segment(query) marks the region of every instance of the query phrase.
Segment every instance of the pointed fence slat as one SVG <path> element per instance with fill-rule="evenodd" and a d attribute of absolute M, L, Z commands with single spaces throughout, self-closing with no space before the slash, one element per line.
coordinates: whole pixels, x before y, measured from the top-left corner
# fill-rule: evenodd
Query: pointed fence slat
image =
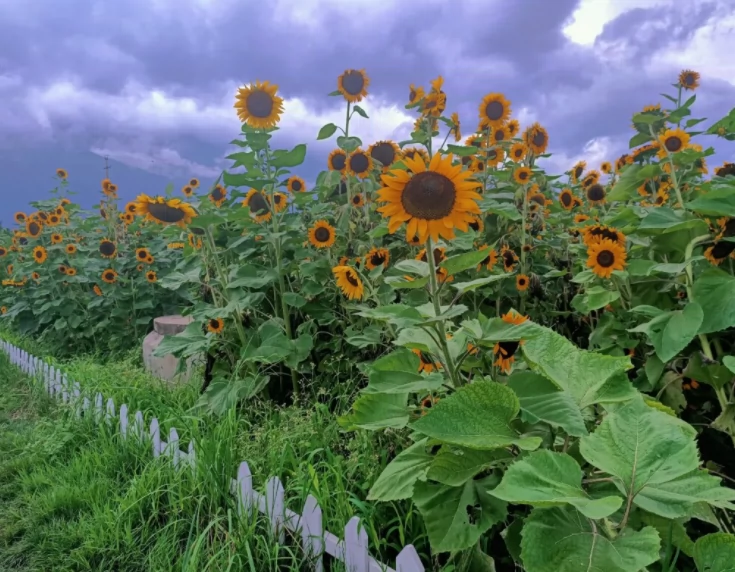
<path fill-rule="evenodd" d="M 424 567 L 413 545 L 406 545 L 397 557 L 395 570 L 370 557 L 367 531 L 357 516 L 350 518 L 344 530 L 344 540 L 323 528 L 322 510 L 314 496 L 308 495 L 300 515 L 285 506 L 285 492 L 281 480 L 274 476 L 266 480 L 265 495 L 254 490 L 253 479 L 248 463 L 244 461 L 238 467 L 236 479 L 231 479 L 231 492 L 236 497 L 239 515 L 244 516 L 256 510 L 269 518 L 272 532 L 279 543 L 284 543 L 286 529 L 300 537 L 303 550 L 309 561 L 311 571 L 324 572 L 324 554 L 344 562 L 347 572 L 426 572 Z M 128 404 L 122 404 L 116 416 L 114 399 L 108 398 L 104 407 L 104 396 L 99 392 L 94 395 L 94 401 L 82 393 L 79 383 L 70 381 L 59 369 L 3 340 L 0 347 L 14 365 L 43 385 L 49 395 L 72 405 L 77 418 L 92 411 L 95 422 L 99 424 L 104 420 L 112 429 L 117 423 L 122 440 L 132 435 L 143 442 L 149 438 L 154 458 L 169 457 L 176 468 L 187 467 L 196 472 L 196 446 L 193 439 L 189 441 L 187 451 L 182 451 L 177 430 L 173 426 L 169 430 L 167 443 L 161 439 L 161 430 L 158 419 L 153 416 L 147 435 L 143 413 L 137 409 L 131 420 Z"/>

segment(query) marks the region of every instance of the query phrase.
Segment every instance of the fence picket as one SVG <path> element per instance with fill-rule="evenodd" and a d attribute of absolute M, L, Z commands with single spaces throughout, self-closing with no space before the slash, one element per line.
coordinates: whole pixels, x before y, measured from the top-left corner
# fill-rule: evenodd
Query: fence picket
<path fill-rule="evenodd" d="M 136 437 L 141 441 L 144 439 L 144 420 L 142 412 L 139 410 L 137 410 L 134 417 L 134 432 Z"/>
<path fill-rule="evenodd" d="M 115 417 L 115 407 L 114 402 L 112 398 L 108 398 L 106 405 L 105 422 L 110 428 L 112 425 L 112 421 Z"/>
<path fill-rule="evenodd" d="M 102 394 L 98 392 L 95 396 L 94 409 L 94 419 L 96 423 L 100 423 L 102 419 L 103 411 L 103 398 Z"/>
<path fill-rule="evenodd" d="M 285 538 L 283 522 L 285 517 L 285 501 L 284 503 L 285 491 L 283 485 L 278 477 L 273 476 L 266 483 L 266 513 L 271 522 L 271 528 L 274 535 L 277 535 L 280 544 L 285 543 Z"/>
<path fill-rule="evenodd" d="M 188 450 L 188 462 L 193 474 L 196 475 L 196 463 L 195 442 L 193 438 L 189 441 Z"/>
<path fill-rule="evenodd" d="M 169 432 L 168 447 L 168 454 L 171 458 L 175 468 L 178 468 L 180 462 L 180 458 L 179 439 L 178 434 L 175 428 L 172 426 Z"/>
<path fill-rule="evenodd" d="M 161 453 L 161 444 L 159 423 L 157 418 L 153 418 L 150 425 L 150 434 L 152 442 L 152 446 L 153 454 L 154 458 L 158 458 Z"/>
<path fill-rule="evenodd" d="M 238 468 L 237 477 L 237 491 L 239 496 L 238 501 L 238 505 L 241 514 L 245 513 L 249 513 L 253 505 L 253 492 L 252 475 L 247 462 L 243 461 Z"/>
<path fill-rule="evenodd" d="M 129 420 L 128 415 L 128 408 L 127 404 L 123 403 L 120 407 L 119 412 L 119 428 L 121 436 L 123 440 L 127 438 L 128 432 L 128 424 Z"/>
<path fill-rule="evenodd" d="M 396 559 L 396 572 L 424 572 L 424 567 L 413 545 L 407 545 L 398 555 Z"/>
<path fill-rule="evenodd" d="M 368 538 L 367 533 L 358 516 L 354 516 L 348 522 L 344 530 L 344 561 L 347 572 L 369 572 L 369 565 Z"/>
<path fill-rule="evenodd" d="M 312 495 L 308 495 L 301 516 L 300 522 L 302 541 L 302 546 L 307 556 L 311 559 L 314 572 L 323 572 L 324 567 L 323 562 L 324 543 L 323 540 L 323 526 L 322 511 L 317 501 Z"/>

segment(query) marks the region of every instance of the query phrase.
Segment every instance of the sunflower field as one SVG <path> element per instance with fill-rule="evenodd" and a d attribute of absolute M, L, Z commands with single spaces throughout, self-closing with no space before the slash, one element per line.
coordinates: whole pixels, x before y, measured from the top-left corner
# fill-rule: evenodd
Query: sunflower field
<path fill-rule="evenodd" d="M 417 117 L 409 140 L 364 142 L 353 118 L 370 119 L 361 105 L 371 82 L 364 70 L 346 70 L 329 96 L 345 100 L 345 124 L 324 124 L 316 139 L 335 141 L 313 186 L 297 174 L 306 157 L 306 144 L 283 150 L 271 146 L 284 106 L 276 85 L 258 81 L 239 89 L 234 106 L 243 128 L 233 141 L 232 166 L 206 187 L 194 178 L 181 188 L 119 206 L 114 182 L 102 180 L 99 211 L 82 211 L 72 200 L 70 175 L 60 168 L 50 199 L 33 204 L 33 213 L 15 213 L 17 228 L 0 236 L 2 318 L 19 331 L 53 341 L 62 353 L 115 350 L 139 344 L 156 316 L 181 312 L 194 318 L 183 333 L 164 339 L 158 353 L 208 357 L 198 411 L 213 416 L 269 399 L 282 404 L 327 404 L 344 432 L 380 432 L 395 444 L 378 479 L 365 485 L 367 502 L 395 504 L 420 513 L 430 549 L 425 561 L 457 570 L 525 570 L 529 572 L 730 570 L 735 556 L 735 163 L 710 167 L 711 144 L 735 141 L 735 109 L 715 123 L 695 116 L 700 74 L 685 69 L 663 101 L 632 116 L 630 151 L 597 166 L 581 161 L 560 175 L 544 172 L 551 137 L 540 123 L 521 127 L 503 93 L 487 93 L 465 139 L 457 113 L 450 114 L 441 76 L 426 87 L 410 86 L 407 108 Z"/>

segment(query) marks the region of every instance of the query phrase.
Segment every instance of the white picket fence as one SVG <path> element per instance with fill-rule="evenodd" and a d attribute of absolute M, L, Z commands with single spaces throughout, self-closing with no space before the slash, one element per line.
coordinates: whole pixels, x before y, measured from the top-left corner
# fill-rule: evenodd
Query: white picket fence
<path fill-rule="evenodd" d="M 268 478 L 265 495 L 253 490 L 253 479 L 247 462 L 241 462 L 236 478 L 231 480 L 230 491 L 236 496 L 241 514 L 256 509 L 269 518 L 274 536 L 283 544 L 286 530 L 301 538 L 302 549 L 309 558 L 315 572 L 324 572 L 323 555 L 327 554 L 346 564 L 348 572 L 424 572 L 424 568 L 413 545 L 406 545 L 397 557 L 395 570 L 370 557 L 367 532 L 356 515 L 344 527 L 344 541 L 322 527 L 322 511 L 315 498 L 309 494 L 300 515 L 285 506 L 283 485 L 277 477 Z M 196 450 L 194 442 L 190 440 L 187 452 L 180 450 L 177 430 L 173 426 L 169 429 L 167 442 L 161 439 L 161 429 L 156 418 L 151 419 L 149 431 L 146 435 L 142 411 L 136 411 L 131 422 L 127 404 L 120 405 L 117 416 L 113 399 L 106 399 L 98 392 L 92 400 L 84 395 L 78 382 L 71 383 L 61 371 L 8 342 L 0 341 L 0 346 L 13 364 L 26 374 L 42 381 L 47 392 L 52 396 L 74 407 L 77 417 L 91 411 L 95 422 L 112 426 L 114 420 L 118 425 L 122 439 L 131 437 L 151 441 L 153 457 L 169 457 L 175 467 L 195 469 Z"/>

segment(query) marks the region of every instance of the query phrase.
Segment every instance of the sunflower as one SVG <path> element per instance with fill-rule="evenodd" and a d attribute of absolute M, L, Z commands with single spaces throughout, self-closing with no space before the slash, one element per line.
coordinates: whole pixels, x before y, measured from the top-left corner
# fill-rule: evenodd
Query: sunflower
<path fill-rule="evenodd" d="M 105 195 L 109 193 L 109 188 L 111 184 L 110 178 L 106 178 L 101 181 L 101 185 L 102 191 Z"/>
<path fill-rule="evenodd" d="M 337 90 L 342 94 L 346 101 L 353 103 L 357 103 L 367 96 L 367 88 L 370 84 L 370 80 L 364 70 L 359 70 L 349 69 L 337 78 Z"/>
<path fill-rule="evenodd" d="M 564 209 L 569 211 L 573 209 L 575 205 L 574 197 L 571 190 L 567 188 L 563 189 L 558 198 L 559 202 Z"/>
<path fill-rule="evenodd" d="M 516 288 L 519 292 L 523 292 L 527 290 L 529 286 L 530 282 L 529 277 L 524 274 L 519 274 L 516 278 Z"/>
<path fill-rule="evenodd" d="M 390 233 L 394 233 L 403 223 L 408 223 L 406 232 L 408 240 L 418 235 L 423 244 L 430 235 L 435 242 L 441 236 L 447 239 L 455 238 L 454 227 L 466 232 L 473 214 L 481 214 L 476 201 L 480 200 L 480 196 L 475 190 L 481 183 L 469 179 L 472 173 L 462 170 L 461 165 L 452 165 L 452 154 L 442 157 L 438 152 L 431 160 L 428 167 L 421 158 L 404 159 L 411 173 L 398 169 L 382 176 L 384 186 L 378 193 L 379 202 L 389 203 L 376 209 L 390 219 L 388 228 Z"/>
<path fill-rule="evenodd" d="M 40 264 L 44 263 L 47 259 L 48 255 L 46 249 L 42 246 L 36 246 L 33 250 L 33 257 L 36 262 Z"/>
<path fill-rule="evenodd" d="M 572 167 L 571 172 L 571 179 L 574 184 L 579 183 L 586 168 L 586 161 L 580 160 Z"/>
<path fill-rule="evenodd" d="M 684 130 L 679 128 L 675 129 L 667 129 L 659 138 L 660 144 L 661 146 L 657 155 L 661 158 L 666 158 L 668 154 L 675 153 L 684 150 L 689 143 L 690 137 Z"/>
<path fill-rule="evenodd" d="M 515 162 L 520 162 L 526 155 L 528 150 L 524 143 L 519 142 L 515 142 L 511 147 L 509 151 L 509 156 L 511 160 Z"/>
<path fill-rule="evenodd" d="M 277 212 L 281 212 L 285 210 L 288 206 L 288 199 L 287 194 L 278 192 L 273 193 L 273 198 L 274 210 Z"/>
<path fill-rule="evenodd" d="M 441 116 L 446 107 L 446 94 L 442 92 L 431 91 L 422 101 L 421 110 L 422 110 L 422 114 L 431 118 L 435 118 Z M 432 131 L 435 124 L 432 120 Z"/>
<path fill-rule="evenodd" d="M 401 157 L 401 151 L 397 144 L 389 140 L 383 140 L 373 143 L 368 149 L 368 153 L 373 161 L 377 161 L 381 165 L 384 172 L 387 171 L 392 164 Z"/>
<path fill-rule="evenodd" d="M 522 339 L 515 341 L 507 341 L 497 342 L 494 347 L 493 351 L 496 357 L 496 361 L 492 364 L 499 367 L 501 371 L 506 374 L 510 372 L 515 359 L 515 355 L 518 349 L 524 342 Z M 511 311 L 501 316 L 502 321 L 509 324 L 518 325 L 523 323 L 528 319 L 514 311 Z"/>
<path fill-rule="evenodd" d="M 8 253 L 8 251 L 6 247 L 2 246 L 0 246 L 0 258 L 1 258 L 5 257 Z"/>
<path fill-rule="evenodd" d="M 362 194 L 358 193 L 354 195 L 353 196 L 351 200 L 352 204 L 352 206 L 356 208 L 360 208 L 364 206 L 365 202 Z"/>
<path fill-rule="evenodd" d="M 28 219 L 25 224 L 26 232 L 29 237 L 36 238 L 42 233 L 43 225 L 38 221 Z"/>
<path fill-rule="evenodd" d="M 334 228 L 325 220 L 320 220 L 315 222 L 308 232 L 308 239 L 312 246 L 319 248 L 328 248 L 334 245 L 336 238 L 336 233 Z"/>
<path fill-rule="evenodd" d="M 715 169 L 715 175 L 719 177 L 735 176 L 735 163 L 729 163 L 725 161 L 722 166 Z"/>
<path fill-rule="evenodd" d="M 16 223 L 21 224 L 25 224 L 28 218 L 26 214 L 22 212 L 16 212 L 14 215 L 14 219 Z"/>
<path fill-rule="evenodd" d="M 707 248 L 704 253 L 705 258 L 714 265 L 718 266 L 729 256 L 735 251 L 735 243 L 729 242 L 718 242 Z"/>
<path fill-rule="evenodd" d="M 329 170 L 336 171 L 344 174 L 346 170 L 347 164 L 347 155 L 345 151 L 341 149 L 334 149 L 328 157 L 327 162 Z"/>
<path fill-rule="evenodd" d="M 488 150 L 486 154 L 486 166 L 492 168 L 496 167 L 504 160 L 505 154 L 504 149 L 495 147 Z"/>
<path fill-rule="evenodd" d="M 368 253 L 365 258 L 365 262 L 367 270 L 371 270 L 379 266 L 383 266 L 384 270 L 389 265 L 390 255 L 388 250 L 384 248 L 377 248 L 373 247 Z"/>
<path fill-rule="evenodd" d="M 100 241 L 99 250 L 102 257 L 109 259 L 114 258 L 117 254 L 117 247 L 115 243 L 109 239 L 105 238 Z"/>
<path fill-rule="evenodd" d="M 479 248 L 480 251 L 486 251 L 487 255 L 477 266 L 477 271 L 480 271 L 483 266 L 488 270 L 492 270 L 496 263 L 498 259 L 496 250 L 490 248 L 486 243 Z"/>
<path fill-rule="evenodd" d="M 524 141 L 536 155 L 543 154 L 547 149 L 549 137 L 547 131 L 539 123 L 535 123 L 525 130 L 524 137 Z"/>
<path fill-rule="evenodd" d="M 669 194 L 665 189 L 661 188 L 657 192 L 653 204 L 658 207 L 665 205 L 669 199 Z"/>
<path fill-rule="evenodd" d="M 61 234 L 57 233 L 53 233 L 51 236 L 51 243 L 54 244 L 58 244 L 62 242 L 63 238 Z"/>
<path fill-rule="evenodd" d="M 303 179 L 299 177 L 294 175 L 289 178 L 286 183 L 287 190 L 292 193 L 296 193 L 305 191 L 306 187 L 305 183 Z"/>
<path fill-rule="evenodd" d="M 76 269 L 71 267 L 67 267 L 66 274 L 69 276 L 74 276 L 77 274 L 77 270 Z"/>
<path fill-rule="evenodd" d="M 102 291 L 98 285 L 96 283 L 93 287 L 93 291 L 96 296 L 100 297 L 103 295 Z"/>
<path fill-rule="evenodd" d="M 364 179 L 368 177 L 373 166 L 371 156 L 366 152 L 359 148 L 358 148 L 347 157 L 346 166 L 348 171 L 358 177 Z"/>
<path fill-rule="evenodd" d="M 103 281 L 109 284 L 113 284 L 117 281 L 118 273 L 113 269 L 107 269 L 102 272 L 101 277 Z"/>
<path fill-rule="evenodd" d="M 510 137 L 515 137 L 519 133 L 520 129 L 520 122 L 516 119 L 511 119 L 507 124 L 507 129 Z"/>
<path fill-rule="evenodd" d="M 337 286 L 348 299 L 353 300 L 362 299 L 364 292 L 364 287 L 362 282 L 359 277 L 358 273 L 352 268 L 348 266 L 337 266 L 332 269 L 333 274 L 335 277 Z"/>
<path fill-rule="evenodd" d="M 265 82 L 257 81 L 253 84 L 247 85 L 238 89 L 234 106 L 241 122 L 257 129 L 275 127 L 280 119 L 280 115 L 283 111 L 283 98 L 276 95 L 279 86 Z"/>
<path fill-rule="evenodd" d="M 190 247 L 196 250 L 198 250 L 202 248 L 202 238 L 190 233 L 189 235 L 188 233 L 188 243 Z"/>
<path fill-rule="evenodd" d="M 507 125 L 501 125 L 492 130 L 491 139 L 494 144 L 498 144 L 503 141 L 508 139 L 511 136 L 508 130 Z"/>
<path fill-rule="evenodd" d="M 188 181 L 188 186 L 192 187 L 194 189 L 198 188 L 200 184 L 200 181 L 196 178 L 191 178 L 189 182 Z"/>
<path fill-rule="evenodd" d="M 595 183 L 585 189 L 585 194 L 588 201 L 591 205 L 597 205 L 605 203 L 606 192 L 604 187 L 600 183 Z"/>
<path fill-rule="evenodd" d="M 597 170 L 592 170 L 585 175 L 581 183 L 583 188 L 587 188 L 599 182 L 600 174 Z"/>
<path fill-rule="evenodd" d="M 62 168 L 58 168 L 57 170 L 56 168 L 56 176 L 60 179 L 64 180 L 68 178 L 68 173 L 66 170 Z"/>
<path fill-rule="evenodd" d="M 520 166 L 515 169 L 513 173 L 513 177 L 515 181 L 519 184 L 525 184 L 529 182 L 531 178 L 532 172 L 530 168 L 524 166 Z"/>
<path fill-rule="evenodd" d="M 587 265 L 597 275 L 603 278 L 610 278 L 614 270 L 624 270 L 627 255 L 625 247 L 609 239 L 603 239 L 598 242 L 592 243 L 588 248 L 587 252 L 588 256 Z"/>
<path fill-rule="evenodd" d="M 135 215 L 136 214 L 137 204 L 134 202 L 130 202 L 126 204 L 125 208 L 125 212 L 128 213 Z"/>
<path fill-rule="evenodd" d="M 157 275 L 155 271 L 151 270 L 149 270 L 146 274 L 146 279 L 149 283 L 153 283 L 157 282 Z"/>
<path fill-rule="evenodd" d="M 431 408 L 435 406 L 440 399 L 437 397 L 429 396 L 422 399 L 421 404 L 421 409 L 422 415 L 427 414 Z M 421 358 L 420 351 L 419 356 L 421 361 L 420 364 L 424 361 Z M 422 371 L 421 364 L 419 371 Z"/>
<path fill-rule="evenodd" d="M 210 318 L 207 323 L 207 330 L 212 333 L 217 334 L 221 333 L 224 328 L 224 320 L 221 318 Z"/>
<path fill-rule="evenodd" d="M 41 222 L 46 222 L 48 219 L 48 214 L 44 212 L 40 211 L 37 213 L 36 213 L 39 220 L 43 221 Z"/>
<path fill-rule="evenodd" d="M 54 214 L 49 215 L 48 220 L 48 224 L 51 226 L 57 226 L 61 221 L 60 217 L 54 213 Z"/>
<path fill-rule="evenodd" d="M 425 93 L 424 88 L 420 86 L 415 86 L 414 84 L 410 84 L 409 89 L 409 105 L 414 104 L 418 102 L 425 97 Z"/>
<path fill-rule="evenodd" d="M 136 270 L 140 272 L 142 272 L 144 268 L 143 264 L 139 264 L 136 266 Z"/>
<path fill-rule="evenodd" d="M 151 256 L 149 249 L 144 247 L 136 248 L 135 255 L 136 259 L 140 262 L 144 262 L 148 260 Z"/>
<path fill-rule="evenodd" d="M 575 224 L 579 224 L 586 221 L 590 219 L 589 215 L 579 213 L 581 214 L 579 214 L 575 215 L 574 220 Z"/>
<path fill-rule="evenodd" d="M 430 159 L 428 154 L 426 150 L 424 149 L 413 147 L 404 148 L 402 152 L 404 159 L 414 159 L 419 158 L 425 162 L 423 163 L 429 163 Z"/>
<path fill-rule="evenodd" d="M 39 281 L 41 276 L 40 275 L 38 272 L 34 271 L 33 273 L 32 271 L 31 278 L 35 281 Z"/>
<path fill-rule="evenodd" d="M 482 216 L 473 216 L 471 221 L 468 224 L 469 228 L 476 232 L 476 233 L 480 233 L 484 231 L 484 222 Z"/>
<path fill-rule="evenodd" d="M 506 272 L 511 272 L 515 269 L 515 265 L 518 261 L 518 258 L 514 251 L 505 246 L 501 250 L 500 255 L 503 262 L 503 267 Z"/>
<path fill-rule="evenodd" d="M 147 221 L 165 225 L 174 224 L 180 227 L 184 227 L 191 222 L 196 215 L 196 211 L 188 204 L 178 199 L 167 199 L 164 197 L 152 197 L 142 194 L 137 197 L 136 204 L 136 213 L 140 216 L 144 216 Z"/>
<path fill-rule="evenodd" d="M 601 164 L 600 169 L 604 174 L 611 174 L 613 170 L 613 167 L 611 163 L 607 161 L 606 161 Z"/>
<path fill-rule="evenodd" d="M 700 85 L 699 81 L 701 77 L 699 73 L 688 69 L 681 71 L 678 77 L 678 81 L 682 88 L 689 90 L 694 90 Z"/>
<path fill-rule="evenodd" d="M 155 259 L 154 258 L 154 257 L 150 255 L 146 258 L 145 263 L 148 264 L 153 264 Z"/>
<path fill-rule="evenodd" d="M 418 356 L 420 360 L 418 368 L 419 373 L 425 372 L 426 373 L 430 373 L 434 371 L 442 368 L 441 363 L 433 360 L 430 355 L 427 354 L 418 349 L 412 349 L 412 352 Z"/>
<path fill-rule="evenodd" d="M 182 249 L 186 246 L 184 242 L 172 242 L 167 244 L 167 248 L 171 250 L 177 250 Z"/>
<path fill-rule="evenodd" d="M 246 206 L 250 208 L 250 213 L 256 222 L 266 222 L 272 219 L 272 214 L 269 203 L 265 194 L 254 189 L 250 189 L 242 202 L 243 206 Z"/>
<path fill-rule="evenodd" d="M 8 310 L 6 306 L 2 306 L 1 308 L 0 306 L 0 314 L 4 315 L 6 314 Z"/>
<path fill-rule="evenodd" d="M 133 213 L 126 212 L 121 214 L 121 220 L 127 225 L 131 225 L 134 221 L 135 215 L 131 214 Z"/>
<path fill-rule="evenodd" d="M 461 126 L 459 116 L 457 112 L 453 112 L 450 118 L 452 125 L 450 129 L 450 133 L 454 135 L 456 143 L 460 141 L 462 137 L 461 132 Z"/>
<path fill-rule="evenodd" d="M 610 240 L 625 248 L 626 240 L 625 234 L 615 228 L 597 224 L 599 225 L 587 225 L 583 230 L 585 244 L 590 245 L 604 239 Z"/>
<path fill-rule="evenodd" d="M 409 239 L 408 236 L 406 240 L 409 245 L 412 246 L 416 247 L 421 246 L 424 244 L 420 239 L 418 236 L 416 236 Z"/>
<path fill-rule="evenodd" d="M 433 260 L 435 268 L 435 273 L 438 280 L 441 283 L 454 281 L 454 276 L 449 276 L 447 270 L 439 267 L 440 263 L 446 260 L 446 249 L 442 247 L 435 247 L 433 250 Z M 415 259 L 425 262 L 428 262 L 426 247 L 415 256 Z"/>
<path fill-rule="evenodd" d="M 503 124 L 509 119 L 511 112 L 511 104 L 501 93 L 490 93 L 484 97 L 479 107 L 480 124 L 484 127 L 497 127 Z"/>
<path fill-rule="evenodd" d="M 114 195 L 117 193 L 118 187 L 116 184 L 112 183 L 110 183 L 109 188 L 110 193 L 113 195 Z"/>

